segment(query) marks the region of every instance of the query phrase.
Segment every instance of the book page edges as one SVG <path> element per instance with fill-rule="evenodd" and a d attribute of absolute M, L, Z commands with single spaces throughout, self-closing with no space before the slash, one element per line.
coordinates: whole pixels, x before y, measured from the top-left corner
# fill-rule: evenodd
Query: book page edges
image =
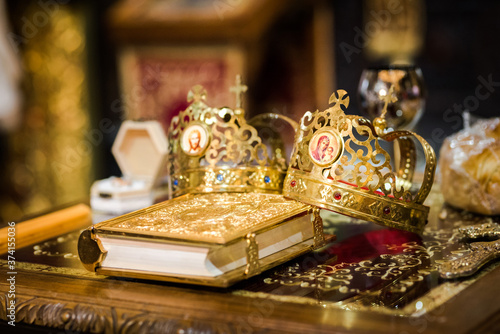
<path fill-rule="evenodd" d="M 130 238 L 126 236 L 108 235 L 97 235 L 107 253 L 98 270 L 116 270 L 160 273 L 164 275 L 198 276 L 203 277 L 215 277 L 246 265 L 246 239 L 240 239 L 227 245 L 211 245 L 192 243 L 181 243 L 161 241 L 155 239 L 151 240 L 140 238 Z M 258 232 L 256 238 L 259 245 L 259 259 L 264 258 L 312 238 L 313 234 L 311 222 L 312 214 L 299 216 Z"/>
<path fill-rule="evenodd" d="M 216 277 L 207 277 L 192 275 L 182 275 L 176 274 L 168 275 L 158 272 L 146 272 L 135 270 L 125 270 L 102 268 L 97 268 L 96 273 L 100 275 L 116 276 L 140 279 L 145 279 L 162 281 L 180 283 L 194 284 L 207 286 L 220 287 L 227 287 L 241 280 L 251 277 L 245 274 L 245 265 Z M 314 240 L 311 238 L 260 260 L 262 272 L 284 263 L 297 257 L 308 253 L 313 248 Z"/>

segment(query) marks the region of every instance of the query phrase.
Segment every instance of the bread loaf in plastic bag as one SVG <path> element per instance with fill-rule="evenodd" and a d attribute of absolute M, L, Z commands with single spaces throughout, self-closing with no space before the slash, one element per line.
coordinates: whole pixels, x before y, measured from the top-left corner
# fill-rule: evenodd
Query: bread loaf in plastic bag
<path fill-rule="evenodd" d="M 445 201 L 455 207 L 486 215 L 500 215 L 500 117 L 478 121 L 472 126 L 452 135 L 446 139 L 440 151 L 439 169 L 441 174 L 441 188 Z"/>

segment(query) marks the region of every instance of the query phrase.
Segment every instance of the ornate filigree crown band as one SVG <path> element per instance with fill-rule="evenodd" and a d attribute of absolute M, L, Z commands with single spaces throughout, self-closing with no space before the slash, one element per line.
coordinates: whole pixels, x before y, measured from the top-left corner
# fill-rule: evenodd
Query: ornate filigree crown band
<path fill-rule="evenodd" d="M 436 163 L 435 154 L 431 146 L 421 136 L 409 131 L 396 131 L 388 132 L 385 128 L 385 119 L 377 118 L 373 122 L 360 116 L 346 115 L 341 107 L 347 108 L 349 101 L 346 90 L 339 90 L 330 97 L 330 104 L 334 105 L 324 111 L 306 112 L 301 121 L 296 136 L 290 164 L 284 184 L 283 194 L 287 197 L 343 214 L 377 223 L 386 226 L 418 233 L 422 232 L 426 224 L 429 208 L 422 205 L 432 186 Z M 425 157 L 425 170 L 420 184 L 413 183 L 414 171 L 417 164 L 416 142 L 422 146 Z M 395 143 L 395 172 L 391 163 L 391 156 L 383 149 L 381 140 Z"/>
<path fill-rule="evenodd" d="M 283 144 L 279 140 L 268 143 L 260 137 L 256 127 L 251 125 L 252 121 L 247 122 L 244 117 L 244 111 L 241 104 L 241 95 L 248 88 L 242 84 L 238 75 L 236 86 L 231 89 L 236 95 L 236 109 L 224 108 L 212 108 L 205 104 L 207 94 L 201 85 L 194 86 L 188 95 L 189 107 L 172 119 L 168 134 L 169 145 L 168 160 L 172 198 L 188 193 L 223 192 L 258 192 L 281 193 L 287 168 Z M 278 115 L 268 114 L 273 118 L 279 117 L 286 121 L 294 122 Z M 257 117 L 261 120 L 262 116 Z"/>

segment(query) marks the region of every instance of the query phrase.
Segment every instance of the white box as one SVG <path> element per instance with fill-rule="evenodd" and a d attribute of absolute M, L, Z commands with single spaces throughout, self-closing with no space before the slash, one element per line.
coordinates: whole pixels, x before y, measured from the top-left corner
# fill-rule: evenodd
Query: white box
<path fill-rule="evenodd" d="M 168 142 L 164 131 L 160 123 L 156 121 L 146 121 L 140 122 L 126 120 L 121 126 L 112 147 L 112 152 L 123 174 L 123 177 L 112 177 L 94 182 L 91 188 L 91 203 L 92 210 L 104 213 L 119 215 L 146 207 L 160 201 L 168 199 L 168 175 L 166 166 Z"/>

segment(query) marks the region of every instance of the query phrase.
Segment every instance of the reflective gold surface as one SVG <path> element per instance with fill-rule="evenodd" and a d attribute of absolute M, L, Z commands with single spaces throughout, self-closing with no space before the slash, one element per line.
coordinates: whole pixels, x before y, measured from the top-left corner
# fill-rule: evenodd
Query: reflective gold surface
<path fill-rule="evenodd" d="M 245 238 L 247 243 L 246 253 L 247 263 L 245 270 L 245 275 L 250 276 L 256 275 L 261 272 L 259 260 L 259 251 L 258 242 L 256 241 L 256 237 L 255 233 L 248 233 Z"/>
<path fill-rule="evenodd" d="M 164 238 L 174 238 L 178 240 L 185 240 L 223 244 L 239 237 L 244 237 L 247 233 L 274 225 L 296 215 L 310 210 L 310 206 L 293 200 L 286 199 L 281 195 L 254 193 L 211 193 L 207 194 L 187 195 L 154 205 L 150 207 L 97 224 L 94 228 L 97 232 L 102 231 L 119 233 L 147 235 Z"/>
<path fill-rule="evenodd" d="M 171 178 L 172 197 L 190 193 L 223 192 L 244 192 L 255 191 L 277 193 L 281 193 L 284 177 L 287 166 L 283 144 L 275 143 L 271 146 L 266 145 L 255 127 L 246 122 L 244 118 L 245 113 L 241 106 L 241 94 L 246 91 L 246 86 L 241 84 L 241 79 L 238 75 L 236 85 L 233 90 L 236 94 L 236 109 L 224 108 L 219 109 L 210 107 L 205 104 L 207 93 L 205 89 L 199 85 L 192 88 L 188 95 L 188 100 L 191 104 L 188 108 L 172 119 L 169 130 L 168 138 L 169 142 L 169 170 Z M 207 133 L 198 131 L 193 136 L 193 141 L 188 144 L 186 138 L 194 123 L 205 129 Z M 205 147 L 188 152 L 187 147 L 191 145 L 198 147 L 200 143 L 207 143 Z"/>
<path fill-rule="evenodd" d="M 459 236 L 469 242 L 469 252 L 463 256 L 445 261 L 439 265 L 440 275 L 444 278 L 451 279 L 473 275 L 482 267 L 492 261 L 500 257 L 500 224 L 496 223 L 492 221 L 483 224 L 463 227 L 457 229 Z M 478 239 L 492 239 L 497 239 L 490 241 L 475 241 Z"/>
<path fill-rule="evenodd" d="M 485 217 L 443 206 L 443 200 L 436 186 L 426 202 L 431 206 L 430 221 L 422 235 L 386 228 L 322 210 L 325 233 L 338 235 L 337 241 L 318 251 L 310 252 L 308 248 L 303 256 L 277 267 L 261 263 L 262 273 L 229 288 L 219 289 L 185 284 L 194 283 L 193 279 L 178 277 L 171 283 L 151 280 L 112 278 L 85 271 L 78 259 L 74 257 L 78 232 L 16 251 L 17 271 L 18 314 L 16 318 L 19 323 L 39 324 L 53 328 L 84 328 L 94 318 L 110 326 L 108 332 L 115 332 L 127 323 L 140 324 L 153 321 L 177 321 L 189 313 L 192 318 L 202 322 L 205 318 L 214 319 L 219 327 L 228 325 L 228 318 L 245 319 L 259 315 L 263 317 L 263 322 L 253 323 L 249 330 L 266 329 L 277 321 L 281 321 L 275 329 L 280 333 L 286 325 L 293 332 L 369 331 L 378 333 L 391 332 L 467 333 L 474 329 L 484 329 L 500 310 L 498 302 L 500 269 L 497 262 L 485 266 L 475 275 L 460 279 L 446 280 L 439 276 L 439 265 L 445 261 L 458 259 L 471 253 L 468 240 L 461 238 L 458 228 L 475 229 L 485 224 L 499 224 L 498 217 Z M 58 309 L 69 311 L 73 315 L 61 325 Z M 8 282 L 0 283 L 0 289 L 5 292 L 9 290 Z M 7 261 L 0 260 L 1 267 L 7 269 Z M 128 277 L 142 278 L 134 273 L 128 273 Z M 1 305 L 5 310 L 5 299 L 0 298 Z M 112 314 L 124 314 L 118 320 Z M 244 266 L 237 275 L 243 276 Z M 165 305 L 172 305 L 171 309 L 164 309 Z M 0 317 L 5 319 L 5 313 L 0 313 Z M 240 324 L 235 323 L 234 332 Z"/>
<path fill-rule="evenodd" d="M 289 169 L 284 184 L 283 195 L 303 202 L 340 213 L 378 223 L 382 225 L 418 233 L 422 233 L 426 222 L 429 209 L 423 203 L 433 184 L 436 161 L 435 154 L 431 146 L 421 136 L 409 131 L 377 131 L 370 121 L 359 116 L 345 115 L 344 110 L 349 104 L 349 98 L 346 91 L 340 90 L 330 96 L 331 108 L 322 111 L 306 112 L 300 123 L 300 128 L 296 136 Z M 312 157 L 310 152 L 316 133 L 325 130 L 332 130 L 344 139 L 344 150 L 341 157 L 325 166 Z M 417 165 L 415 143 L 420 144 L 424 152 L 425 166 L 421 183 L 413 182 L 414 171 Z M 391 163 L 392 157 L 382 146 L 382 141 L 400 143 L 396 167 Z"/>
<path fill-rule="evenodd" d="M 439 206 L 431 209 L 447 213 L 446 218 L 439 218 L 435 214 L 421 237 L 412 233 L 379 227 L 360 220 L 344 217 L 324 211 L 325 233 L 334 233 L 339 236 L 337 241 L 321 252 L 312 253 L 277 268 L 263 275 L 261 281 L 265 286 L 256 283 L 247 285 L 234 293 L 240 295 L 257 298 L 267 298 L 278 301 L 297 303 L 303 305 L 320 305 L 326 308 L 373 312 L 403 316 L 416 316 L 439 311 L 444 303 L 454 300 L 463 291 L 493 271 L 498 271 L 498 263 L 489 263 L 477 274 L 466 279 L 456 280 L 445 280 L 440 277 L 443 263 L 469 258 L 476 250 L 458 237 L 457 226 L 464 230 L 474 229 L 476 225 L 492 219 L 457 211 L 448 207 L 438 208 L 443 199 L 438 196 L 432 199 Z"/>

